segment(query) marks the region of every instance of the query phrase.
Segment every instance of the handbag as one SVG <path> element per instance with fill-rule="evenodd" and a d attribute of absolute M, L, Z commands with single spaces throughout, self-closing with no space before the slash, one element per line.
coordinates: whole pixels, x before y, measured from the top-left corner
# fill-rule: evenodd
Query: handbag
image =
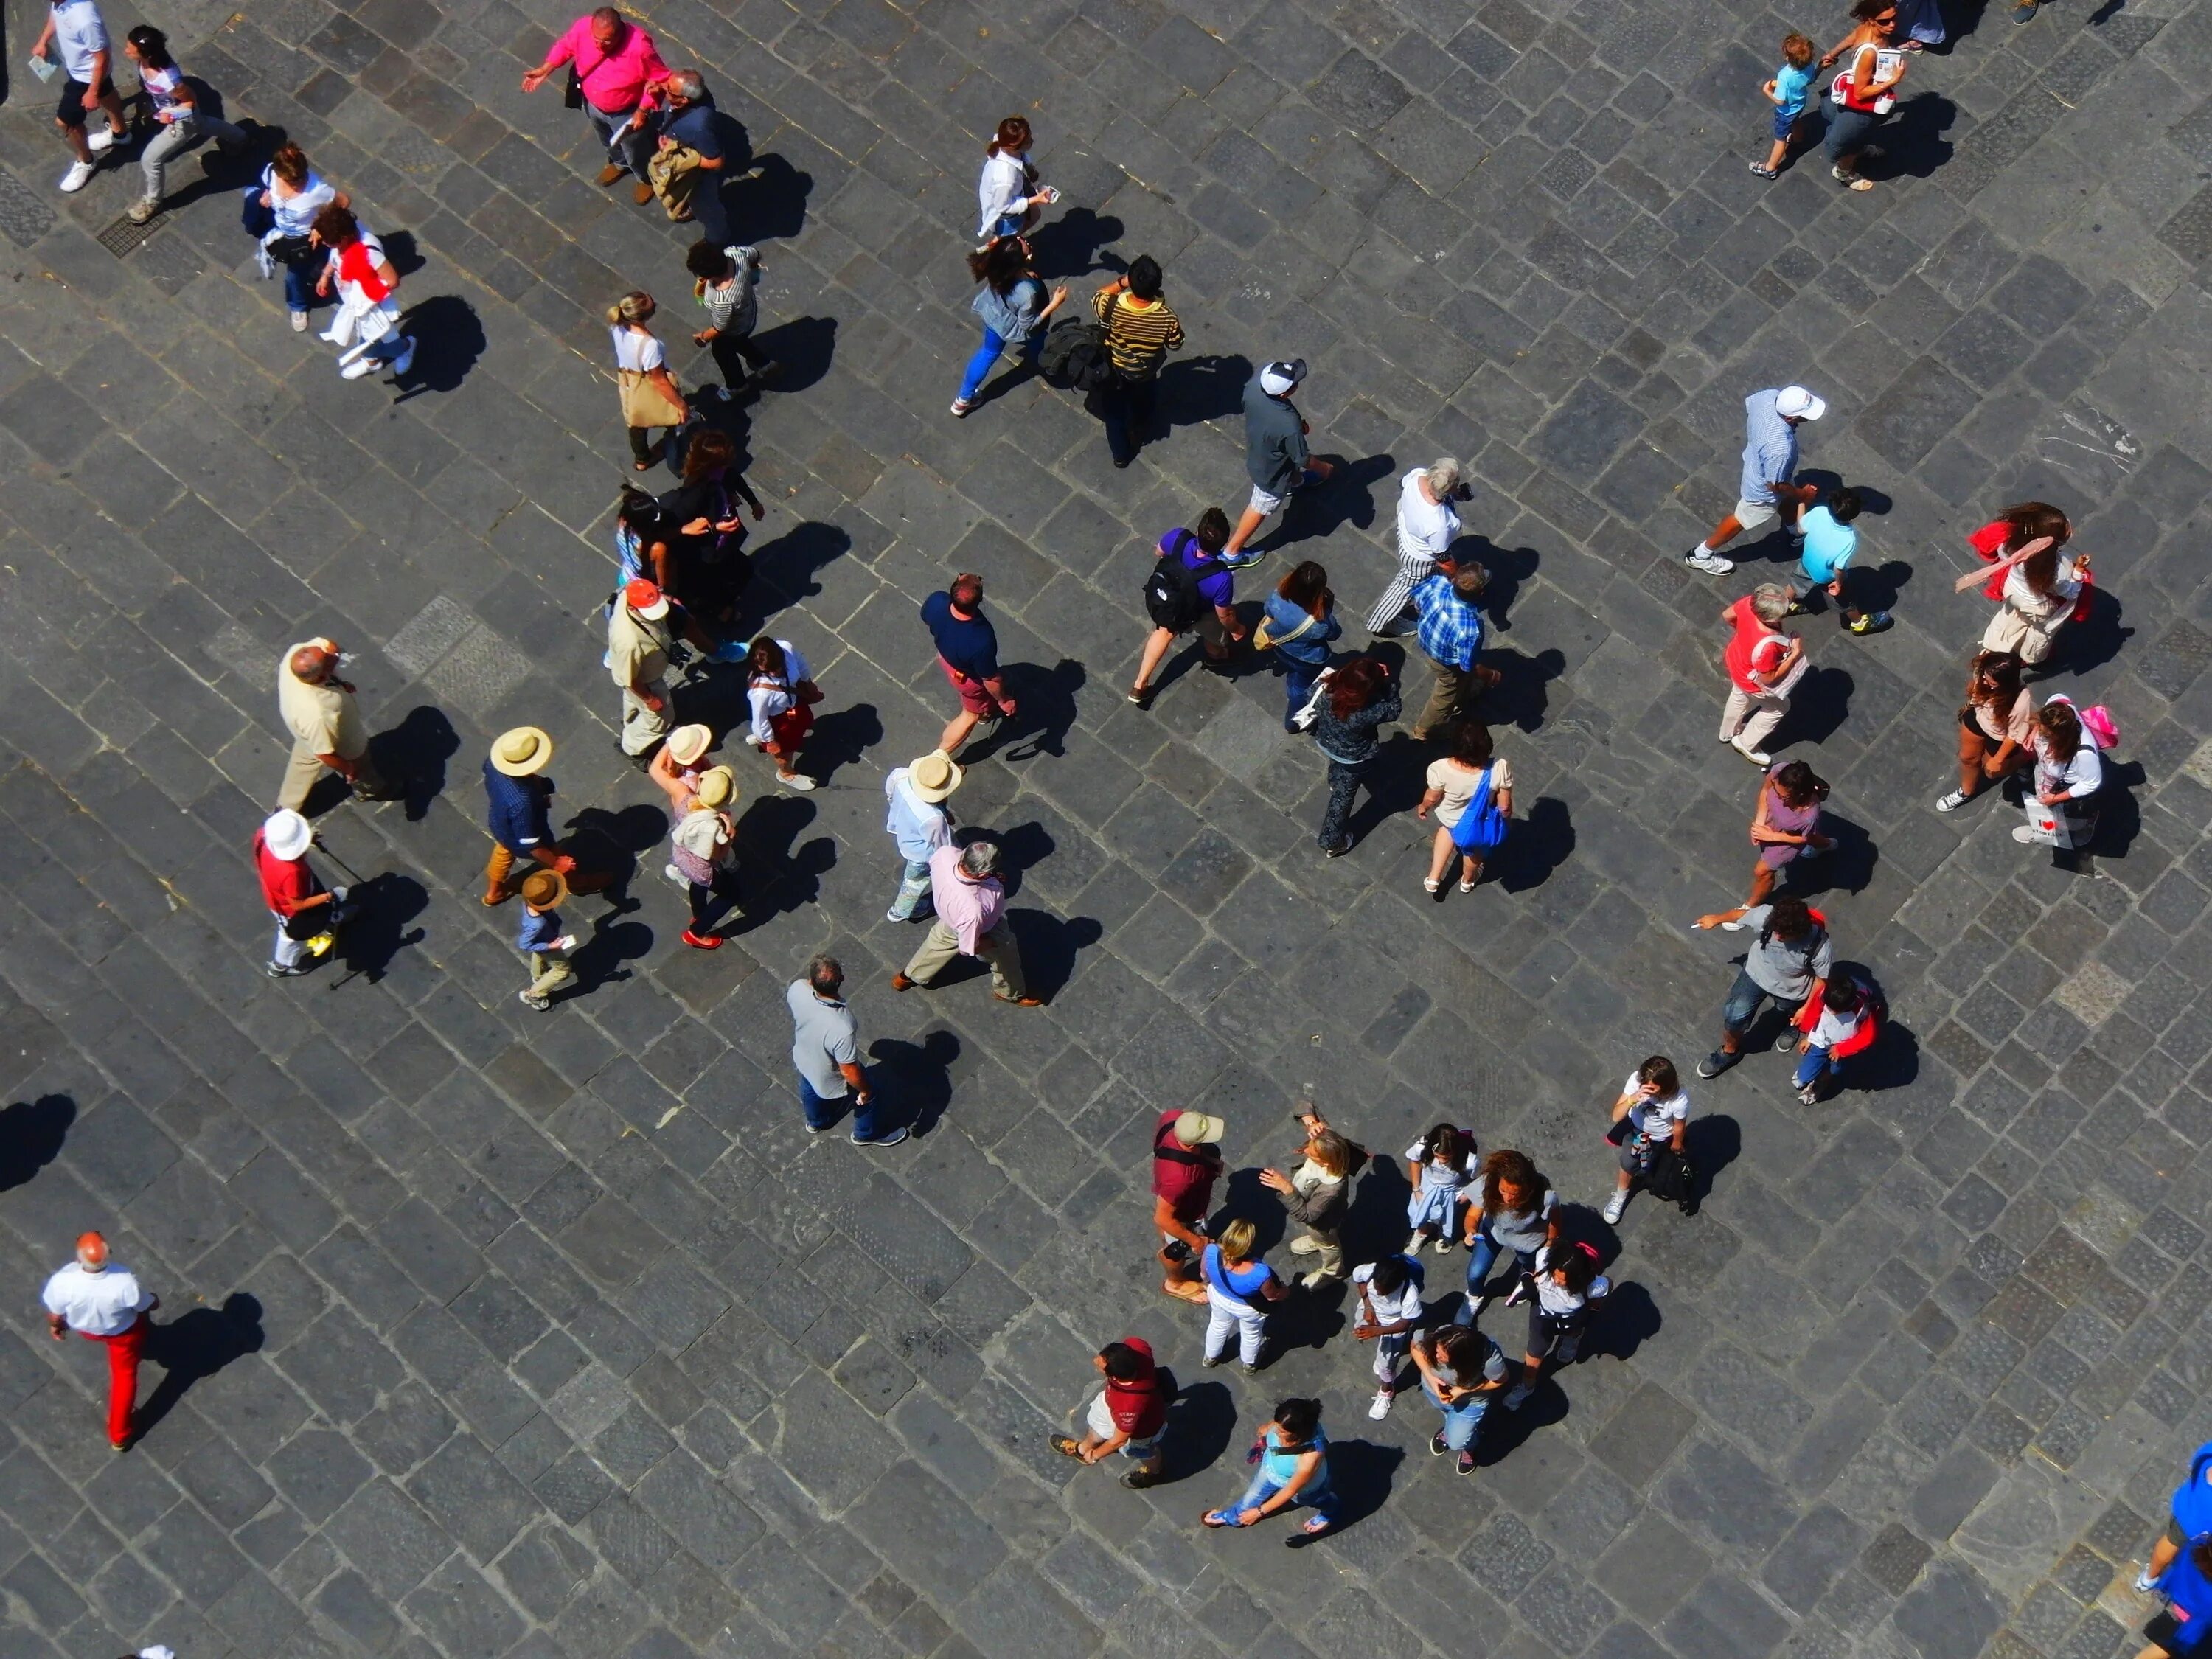
<path fill-rule="evenodd" d="M 1273 635 L 1269 627 L 1269 619 L 1263 615 L 1254 631 L 1253 641 L 1255 649 L 1267 649 L 1300 638 L 1317 625 L 1317 620 L 1307 613 L 1297 627 L 1280 635 Z"/>
<path fill-rule="evenodd" d="M 1291 718 L 1293 725 L 1301 731 L 1310 729 L 1317 719 L 1321 700 L 1334 671 L 1324 670 L 1317 677 L 1313 689 L 1305 703 Z"/>
<path fill-rule="evenodd" d="M 1482 771 L 1472 799 L 1452 830 L 1453 843 L 1462 853 L 1486 851 L 1498 847 L 1506 837 L 1510 822 L 1492 805 L 1492 781 L 1494 767 L 1486 766 Z"/>
<path fill-rule="evenodd" d="M 626 425 L 635 428 L 681 427 L 690 419 L 690 410 L 679 398 L 672 400 L 660 380 L 643 372 L 625 368 L 617 369 L 622 412 Z"/>

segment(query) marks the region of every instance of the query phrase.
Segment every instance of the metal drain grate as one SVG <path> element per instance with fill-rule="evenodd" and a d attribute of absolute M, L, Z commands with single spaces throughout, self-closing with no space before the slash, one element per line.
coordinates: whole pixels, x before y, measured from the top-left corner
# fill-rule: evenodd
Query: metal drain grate
<path fill-rule="evenodd" d="M 135 223 L 126 216 L 118 219 L 97 234 L 97 242 L 118 258 L 123 258 L 137 251 L 166 222 L 166 213 L 159 211 L 143 223 Z"/>

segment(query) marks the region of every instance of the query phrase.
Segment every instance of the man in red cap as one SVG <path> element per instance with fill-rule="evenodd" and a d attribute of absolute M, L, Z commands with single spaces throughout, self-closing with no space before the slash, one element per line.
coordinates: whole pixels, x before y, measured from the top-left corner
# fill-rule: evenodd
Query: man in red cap
<path fill-rule="evenodd" d="M 623 693 L 620 747 L 641 770 L 668 732 L 670 692 L 666 680 L 672 637 L 669 623 L 670 600 L 653 580 L 641 576 L 628 582 L 609 617 L 607 662 L 612 678 Z"/>
<path fill-rule="evenodd" d="M 67 1329 L 106 1346 L 110 1379 L 107 1433 L 112 1450 L 122 1453 L 131 1443 L 131 1417 L 135 1405 L 141 1347 L 149 1323 L 146 1315 L 159 1305 L 158 1298 L 144 1292 L 131 1271 L 110 1262 L 103 1235 L 88 1231 L 77 1239 L 76 1260 L 52 1274 L 41 1297 L 52 1340 L 62 1340 Z"/>

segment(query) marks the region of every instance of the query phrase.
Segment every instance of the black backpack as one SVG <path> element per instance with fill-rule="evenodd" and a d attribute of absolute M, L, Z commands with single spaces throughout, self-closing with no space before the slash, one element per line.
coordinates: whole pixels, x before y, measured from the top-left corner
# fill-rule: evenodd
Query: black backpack
<path fill-rule="evenodd" d="M 1038 358 L 1040 372 L 1048 385 L 1087 392 L 1101 388 L 1111 379 L 1113 371 L 1104 330 L 1102 325 L 1071 319 L 1054 325 L 1048 332 Z"/>
<path fill-rule="evenodd" d="M 1163 540 L 1161 554 L 1142 588 L 1146 613 L 1155 626 L 1180 633 L 1195 625 L 1204 605 L 1199 581 L 1221 573 L 1227 568 L 1216 557 L 1207 557 L 1194 568 L 1184 562 L 1183 550 L 1197 539 L 1188 529 L 1174 532 Z"/>
<path fill-rule="evenodd" d="M 1656 1151 L 1643 1182 L 1647 1190 L 1662 1201 L 1675 1203 L 1685 1216 L 1696 1214 L 1699 1206 L 1698 1170 L 1686 1158 L 1663 1146 Z"/>

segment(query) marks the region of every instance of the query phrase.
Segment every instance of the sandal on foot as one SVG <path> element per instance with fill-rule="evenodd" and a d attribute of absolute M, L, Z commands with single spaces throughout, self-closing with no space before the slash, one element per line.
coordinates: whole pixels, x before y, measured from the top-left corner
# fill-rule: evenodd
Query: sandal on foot
<path fill-rule="evenodd" d="M 1064 1435 L 1053 1435 L 1049 1440 L 1049 1444 L 1055 1452 L 1064 1456 L 1073 1458 L 1080 1455 L 1080 1443 L 1071 1437 Z"/>

